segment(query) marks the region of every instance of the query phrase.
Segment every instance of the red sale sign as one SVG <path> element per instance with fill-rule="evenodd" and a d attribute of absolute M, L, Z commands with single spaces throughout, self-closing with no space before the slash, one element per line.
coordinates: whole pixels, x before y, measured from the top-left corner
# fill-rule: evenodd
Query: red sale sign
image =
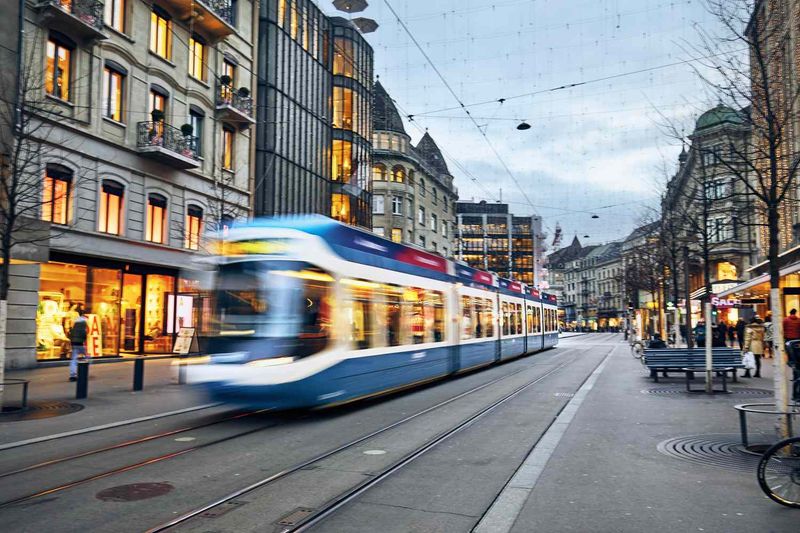
<path fill-rule="evenodd" d="M 101 324 L 99 316 L 94 314 L 86 314 L 87 326 L 86 350 L 89 357 L 102 357 L 102 337 Z"/>

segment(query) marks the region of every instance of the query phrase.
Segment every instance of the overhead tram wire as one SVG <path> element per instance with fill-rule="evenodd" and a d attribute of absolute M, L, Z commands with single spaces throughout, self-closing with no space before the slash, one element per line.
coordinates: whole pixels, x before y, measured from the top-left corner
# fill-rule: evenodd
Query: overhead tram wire
<path fill-rule="evenodd" d="M 384 3 L 394 16 L 403 29 L 424 57 L 431 67 L 460 106 L 469 117 L 476 128 L 512 180 L 520 191 L 527 202 L 536 214 L 536 210 L 524 189 L 520 184 L 502 157 L 491 142 L 483 129 L 474 118 L 438 68 L 436 66 L 395 10 L 388 0 L 384 0 Z"/>
<path fill-rule="evenodd" d="M 492 104 L 502 101 L 507 101 L 562 90 L 634 75 L 672 67 L 687 64 L 721 56 L 745 51 L 745 48 L 740 50 L 728 51 L 695 58 L 688 59 L 660 65 L 592 79 L 580 82 L 576 82 L 507 97 L 488 100 L 468 104 L 464 104 L 459 101 L 460 106 L 455 106 L 417 113 L 410 115 L 413 117 L 432 115 L 436 113 Z M 438 74 L 436 67 L 431 64 L 431 65 Z"/>

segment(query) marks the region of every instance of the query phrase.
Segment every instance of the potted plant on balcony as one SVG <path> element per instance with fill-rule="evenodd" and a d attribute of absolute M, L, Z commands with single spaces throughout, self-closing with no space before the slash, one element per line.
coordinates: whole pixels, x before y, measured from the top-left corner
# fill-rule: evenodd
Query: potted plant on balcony
<path fill-rule="evenodd" d="M 184 137 L 181 150 L 181 154 L 186 157 L 194 158 L 195 155 L 192 149 L 193 141 L 193 126 L 188 123 L 184 123 L 180 128 L 181 132 Z"/>
<path fill-rule="evenodd" d="M 241 98 L 246 98 L 250 96 L 250 90 L 246 87 L 243 86 L 238 89 L 238 96 L 243 97 Z"/>
<path fill-rule="evenodd" d="M 162 143 L 163 122 L 165 117 L 164 111 L 157 109 L 152 109 L 151 114 L 152 123 L 149 133 L 150 145 L 161 145 Z"/>
<path fill-rule="evenodd" d="M 221 75 L 219 79 L 221 85 L 226 86 L 230 86 L 232 81 L 231 77 L 227 75 Z"/>

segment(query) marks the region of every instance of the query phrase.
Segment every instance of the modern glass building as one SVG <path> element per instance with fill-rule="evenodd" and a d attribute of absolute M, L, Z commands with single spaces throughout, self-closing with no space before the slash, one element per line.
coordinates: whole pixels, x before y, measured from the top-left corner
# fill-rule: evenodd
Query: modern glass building
<path fill-rule="evenodd" d="M 254 215 L 316 213 L 327 215 L 352 224 L 370 227 L 371 221 L 368 215 L 371 129 L 370 106 L 373 69 L 373 51 L 353 24 L 343 18 L 328 17 L 310 0 L 261 0 L 258 43 L 258 123 L 256 133 L 255 190 Z"/>

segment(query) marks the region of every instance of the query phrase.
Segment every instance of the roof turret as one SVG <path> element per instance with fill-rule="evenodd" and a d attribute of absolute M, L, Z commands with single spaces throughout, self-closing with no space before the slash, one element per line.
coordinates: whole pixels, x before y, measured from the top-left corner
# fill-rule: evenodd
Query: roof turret
<path fill-rule="evenodd" d="M 744 118 L 742 114 L 731 108 L 720 103 L 715 107 L 701 115 L 696 122 L 695 131 L 701 130 L 724 124 L 740 125 L 744 123 Z"/>
<path fill-rule="evenodd" d="M 372 109 L 373 125 L 374 131 L 389 131 L 406 134 L 401 117 L 391 97 L 379 81 L 376 81 L 374 87 Z"/>
<path fill-rule="evenodd" d="M 426 130 L 426 132 L 415 148 L 416 152 L 436 171 L 441 174 L 451 175 L 450 173 L 443 156 L 440 150 L 433 139 Z"/>

